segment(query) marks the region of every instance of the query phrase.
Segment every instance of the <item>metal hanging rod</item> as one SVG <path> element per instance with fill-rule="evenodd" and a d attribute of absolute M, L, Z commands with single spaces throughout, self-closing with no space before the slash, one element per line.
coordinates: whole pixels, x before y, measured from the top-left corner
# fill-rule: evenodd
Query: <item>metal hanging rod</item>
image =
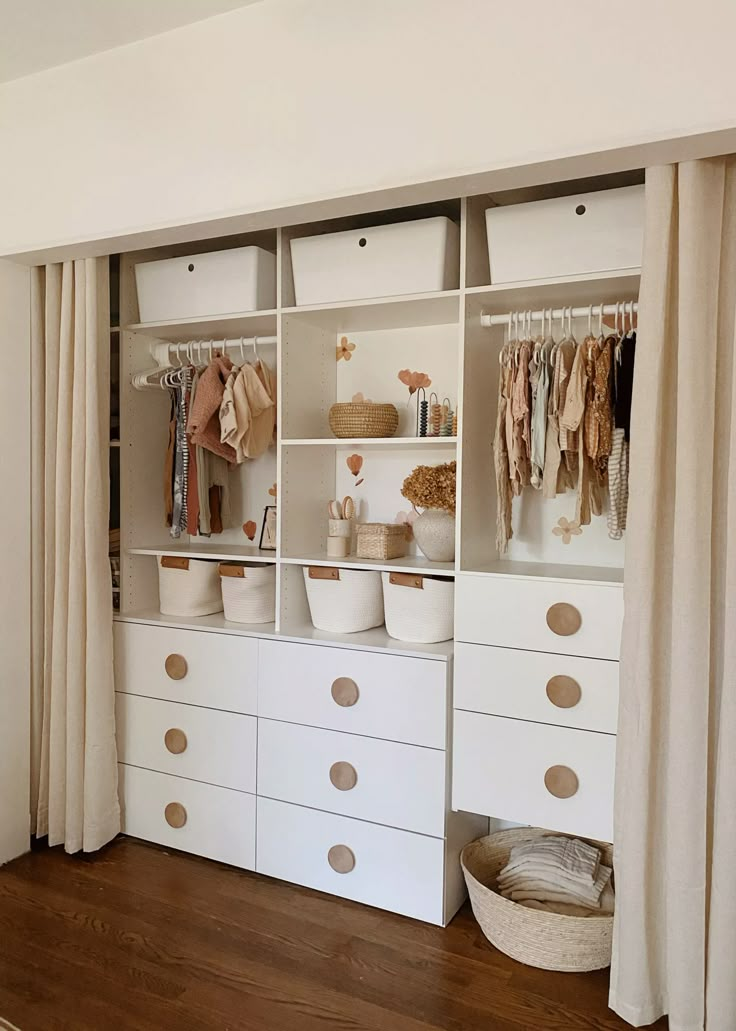
<path fill-rule="evenodd" d="M 487 328 L 498 325 L 508 326 L 514 320 L 514 315 L 518 315 L 520 323 L 523 319 L 540 322 L 550 319 L 597 317 L 613 315 L 620 315 L 624 316 L 639 312 L 638 302 L 627 301 L 616 304 L 591 305 L 580 307 L 569 307 L 529 311 L 523 310 L 495 315 L 481 314 L 481 325 Z"/>
<path fill-rule="evenodd" d="M 266 336 L 243 337 L 235 339 L 225 339 L 195 340 L 175 343 L 161 342 L 155 345 L 157 351 L 165 349 L 168 353 L 181 354 L 200 351 L 204 356 L 219 350 L 234 349 L 242 347 L 256 348 L 260 345 L 271 345 L 277 343 L 277 336 Z"/>

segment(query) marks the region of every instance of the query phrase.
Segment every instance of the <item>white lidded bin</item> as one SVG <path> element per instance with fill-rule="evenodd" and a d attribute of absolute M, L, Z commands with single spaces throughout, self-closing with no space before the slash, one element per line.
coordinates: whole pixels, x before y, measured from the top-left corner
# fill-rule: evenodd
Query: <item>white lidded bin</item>
<path fill-rule="evenodd" d="M 459 226 L 447 217 L 437 217 L 294 239 L 290 243 L 296 304 L 302 305 L 455 289 L 459 282 Z"/>
<path fill-rule="evenodd" d="M 642 260 L 644 216 L 644 186 L 633 186 L 526 203 L 500 206 L 487 209 L 486 220 L 491 284 L 558 277 L 639 267 Z"/>
<path fill-rule="evenodd" d="M 384 621 L 383 597 L 379 572 L 319 566 L 321 567 L 304 567 L 303 572 L 312 623 L 317 629 L 335 633 L 353 633 L 381 626 Z"/>
<path fill-rule="evenodd" d="M 259 247 L 249 246 L 135 264 L 135 271 L 140 322 L 152 322 L 201 317 L 275 308 L 276 298 L 276 259 L 274 254 Z"/>
<path fill-rule="evenodd" d="M 198 560 L 177 556 L 161 556 L 158 561 L 160 609 L 162 614 L 180 616 L 199 616 L 222 612 L 223 606 L 217 562 Z"/>
<path fill-rule="evenodd" d="M 232 622 L 251 624 L 271 623 L 275 621 L 276 577 L 275 565 L 266 564 L 232 563 L 220 563 L 219 570 L 225 619 Z"/>
<path fill-rule="evenodd" d="M 382 572 L 382 580 L 386 628 L 389 636 L 398 640 L 417 643 L 437 643 L 452 639 L 454 632 L 454 583 L 452 579 L 428 577 L 420 574 Z"/>

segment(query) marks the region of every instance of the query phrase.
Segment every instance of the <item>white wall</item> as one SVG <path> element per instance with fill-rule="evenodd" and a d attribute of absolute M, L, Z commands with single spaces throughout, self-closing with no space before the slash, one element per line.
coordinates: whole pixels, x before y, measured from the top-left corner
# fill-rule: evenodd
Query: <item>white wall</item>
<path fill-rule="evenodd" d="M 2 502 L 0 506 L 0 539 L 3 543 L 0 555 L 0 865 L 29 850 L 30 682 L 30 365 L 29 347 L 30 327 L 30 273 L 27 268 L 0 261 L 0 354 L 6 374 L 0 378 L 0 478 Z"/>
<path fill-rule="evenodd" d="M 249 7 L 0 87 L 0 254 L 240 212 L 274 209 L 293 204 L 736 126 L 736 78 L 732 73 L 736 6 L 731 0 L 564 0 L 369 0 L 268 0 Z"/>

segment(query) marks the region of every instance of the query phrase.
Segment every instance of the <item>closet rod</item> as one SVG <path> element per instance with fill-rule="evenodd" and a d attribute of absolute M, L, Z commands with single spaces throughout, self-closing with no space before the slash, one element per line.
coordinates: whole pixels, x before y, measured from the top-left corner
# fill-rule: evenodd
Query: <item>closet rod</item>
<path fill-rule="evenodd" d="M 269 336 L 246 337 L 220 340 L 215 339 L 205 340 L 195 340 L 173 343 L 161 342 L 156 346 L 165 348 L 176 353 L 186 353 L 187 349 L 200 347 L 203 351 L 216 350 L 222 350 L 230 348 L 240 348 L 241 344 L 248 347 L 277 344 L 277 336 L 271 335 Z"/>
<path fill-rule="evenodd" d="M 619 314 L 625 316 L 630 314 L 632 310 L 632 302 L 577 307 L 570 307 L 539 310 L 530 312 L 522 310 L 518 311 L 519 321 L 522 321 L 524 317 L 533 321 L 541 322 L 550 318 L 554 320 L 565 317 L 578 318 L 606 316 Z M 513 312 L 504 314 L 492 315 L 485 314 L 481 315 L 481 325 L 486 328 L 498 325 L 508 326 L 513 318 Z M 638 313 L 639 307 L 638 302 L 633 302 L 633 313 Z"/>

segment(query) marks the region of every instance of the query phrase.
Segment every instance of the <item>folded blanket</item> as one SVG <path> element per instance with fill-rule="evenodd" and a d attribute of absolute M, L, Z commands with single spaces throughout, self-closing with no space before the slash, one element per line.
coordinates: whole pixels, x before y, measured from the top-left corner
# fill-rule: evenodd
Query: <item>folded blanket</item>
<path fill-rule="evenodd" d="M 504 869 L 508 871 L 524 867 L 531 863 L 542 862 L 553 863 L 558 869 L 563 870 L 572 877 L 594 881 L 597 875 L 600 861 L 600 851 L 594 846 L 580 840 L 551 835 L 529 842 L 514 846 L 511 850 L 509 860 Z"/>
<path fill-rule="evenodd" d="M 518 901 L 529 899 L 536 899 L 544 901 L 567 902 L 599 909 L 602 894 L 611 877 L 612 869 L 601 864 L 596 880 L 593 884 L 585 885 L 570 881 L 554 870 L 547 870 L 533 876 L 531 874 L 499 875 L 498 882 L 498 889 L 503 896 Z"/>

